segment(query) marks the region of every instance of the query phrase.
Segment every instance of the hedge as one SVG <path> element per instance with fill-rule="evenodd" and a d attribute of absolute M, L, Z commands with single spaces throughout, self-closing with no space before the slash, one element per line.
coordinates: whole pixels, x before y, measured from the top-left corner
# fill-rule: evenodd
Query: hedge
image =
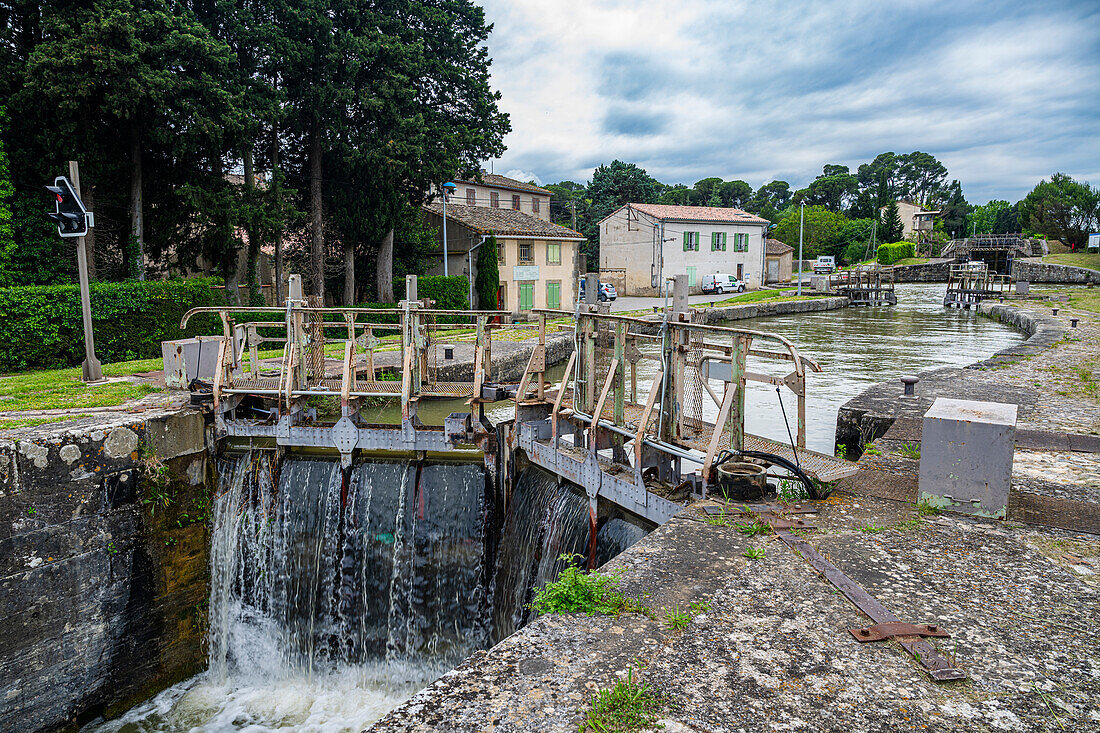
<path fill-rule="evenodd" d="M 880 265 L 891 265 L 896 262 L 903 259 L 914 257 L 914 245 L 910 242 L 896 242 L 894 243 L 885 243 L 879 246 L 877 253 L 877 259 Z"/>
<path fill-rule="evenodd" d="M 180 318 L 189 308 L 214 304 L 211 286 L 221 282 L 210 277 L 184 280 L 111 283 L 93 283 L 90 288 L 94 338 L 97 356 L 106 363 L 161 356 L 161 341 L 202 333 L 220 333 L 220 326 L 210 317 L 192 319 L 186 334 L 179 329 Z M 55 285 L 0 288 L 0 370 L 7 372 L 35 368 L 59 368 L 79 365 L 84 359 L 82 316 L 78 285 Z"/>
<path fill-rule="evenodd" d="M 464 276 L 418 276 L 417 283 L 418 299 L 429 298 L 436 301 L 435 309 L 466 310 L 470 308 L 469 301 L 469 280 Z M 406 297 L 405 279 L 396 279 L 394 283 L 394 292 L 399 300 Z"/>

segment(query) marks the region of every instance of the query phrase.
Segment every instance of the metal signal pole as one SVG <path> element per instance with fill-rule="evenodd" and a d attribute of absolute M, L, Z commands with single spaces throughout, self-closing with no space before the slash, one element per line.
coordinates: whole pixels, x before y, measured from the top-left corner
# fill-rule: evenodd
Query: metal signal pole
<path fill-rule="evenodd" d="M 804 201 L 803 199 L 800 209 L 800 227 L 799 250 L 799 267 L 798 278 L 797 295 L 801 296 L 802 292 L 802 269 L 804 265 L 803 262 L 803 237 L 804 215 Z"/>
<path fill-rule="evenodd" d="M 84 235 L 77 238 L 77 252 L 79 283 L 82 312 L 86 358 L 82 365 L 82 377 L 85 382 L 98 382 L 103 381 L 102 366 L 95 353 L 90 304 L 90 294 L 86 247 Z M 68 164 L 70 180 L 78 198 L 80 197 L 80 184 L 78 162 L 69 160 Z"/>

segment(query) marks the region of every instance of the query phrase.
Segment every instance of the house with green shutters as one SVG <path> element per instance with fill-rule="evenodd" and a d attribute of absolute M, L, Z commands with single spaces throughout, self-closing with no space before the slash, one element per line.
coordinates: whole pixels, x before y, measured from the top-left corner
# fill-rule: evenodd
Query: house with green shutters
<path fill-rule="evenodd" d="M 699 292 L 703 276 L 709 274 L 730 274 L 745 281 L 749 289 L 763 286 L 765 277 L 765 234 L 770 222 L 753 214 L 734 208 L 686 206 L 628 203 L 599 222 L 601 280 L 612 283 L 622 295 L 660 295 L 665 279 L 686 274 L 691 292 Z"/>

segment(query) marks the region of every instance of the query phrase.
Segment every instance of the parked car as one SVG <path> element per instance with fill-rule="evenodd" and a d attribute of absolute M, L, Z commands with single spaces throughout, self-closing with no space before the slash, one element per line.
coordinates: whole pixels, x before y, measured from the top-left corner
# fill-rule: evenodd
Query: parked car
<path fill-rule="evenodd" d="M 610 283 L 600 282 L 597 297 L 598 301 L 615 301 L 617 298 L 617 292 L 614 286 Z M 585 301 L 585 287 L 587 280 L 585 279 L 581 281 L 578 299 L 582 302 Z"/>
<path fill-rule="evenodd" d="M 835 258 L 832 256 L 820 256 L 815 261 L 813 267 L 813 274 L 832 274 L 836 269 Z"/>
<path fill-rule="evenodd" d="M 734 292 L 743 292 L 746 286 L 744 282 L 729 274 L 718 273 L 705 275 L 701 278 L 700 285 L 701 289 L 704 294 Z"/>

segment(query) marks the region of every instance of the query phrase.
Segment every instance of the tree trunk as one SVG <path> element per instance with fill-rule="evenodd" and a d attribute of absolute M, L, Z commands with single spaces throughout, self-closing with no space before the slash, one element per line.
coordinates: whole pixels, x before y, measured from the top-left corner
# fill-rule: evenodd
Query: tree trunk
<path fill-rule="evenodd" d="M 353 244 L 349 243 L 343 244 L 344 266 L 344 304 L 352 307 L 355 303 L 355 250 Z"/>
<path fill-rule="evenodd" d="M 246 232 L 248 241 L 247 260 L 247 277 L 249 296 L 249 305 L 262 301 L 262 289 L 258 280 L 258 263 L 260 248 L 259 236 L 255 225 L 254 198 L 254 174 L 253 153 L 250 142 L 244 152 L 243 162 L 244 168 L 244 183 L 248 204 L 246 208 L 247 215 L 246 226 Z"/>
<path fill-rule="evenodd" d="M 136 122 L 131 127 L 131 187 L 130 198 L 132 246 L 131 253 L 132 260 L 129 264 L 131 270 L 130 275 L 135 277 L 139 280 L 145 280 L 144 230 L 142 192 L 143 182 L 141 133 Z"/>
<path fill-rule="evenodd" d="M 84 239 L 87 267 L 89 280 L 96 280 L 95 239 L 95 227 L 90 227 L 87 234 Z M 88 210 L 94 213 L 95 189 L 94 185 L 87 185 L 82 193 L 82 200 Z"/>
<path fill-rule="evenodd" d="M 310 209 L 311 231 L 311 278 L 313 282 L 313 294 L 319 296 L 323 304 L 325 294 L 324 271 L 324 246 L 322 226 L 322 183 L 321 158 L 322 152 L 320 123 L 315 122 L 311 130 L 310 153 Z"/>
<path fill-rule="evenodd" d="M 390 229 L 381 242 L 379 246 L 376 269 L 377 300 L 381 303 L 390 303 L 394 302 L 392 270 L 393 258 L 394 230 Z"/>
<path fill-rule="evenodd" d="M 279 145 L 277 125 L 273 125 L 272 138 L 272 195 L 278 218 L 275 234 L 275 257 L 274 268 L 276 305 L 284 306 L 284 298 L 283 285 L 284 281 L 283 270 L 283 247 L 282 206 L 279 187 Z"/>

